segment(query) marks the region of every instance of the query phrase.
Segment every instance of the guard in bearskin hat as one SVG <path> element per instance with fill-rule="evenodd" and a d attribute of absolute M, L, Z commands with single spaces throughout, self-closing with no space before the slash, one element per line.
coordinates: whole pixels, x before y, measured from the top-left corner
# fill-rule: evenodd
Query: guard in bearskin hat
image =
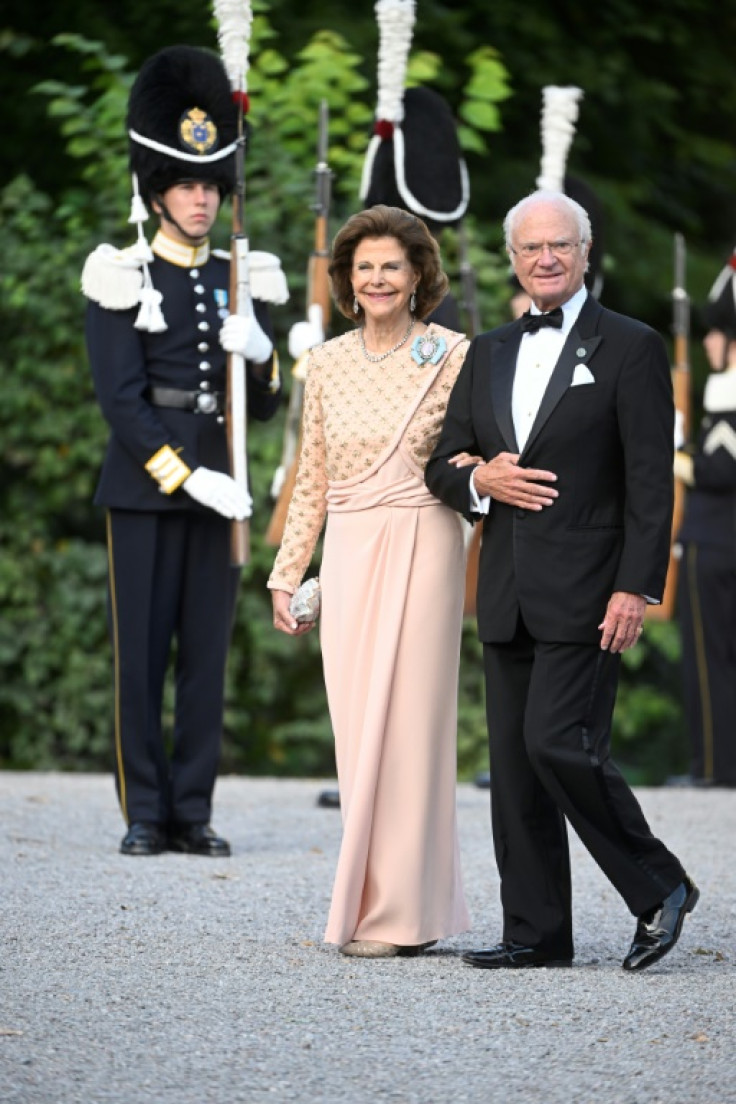
<path fill-rule="evenodd" d="M 695 785 L 736 786 L 736 588 L 736 250 L 715 281 L 701 317 L 707 331 L 702 343 L 711 369 L 703 393 L 703 417 L 693 443 L 675 454 L 675 473 L 687 486 L 684 516 L 677 540 L 681 555 L 678 579 L 678 610 L 681 629 L 684 703 L 692 756 L 690 778 Z"/>
<path fill-rule="evenodd" d="M 86 260 L 81 283 L 87 298 L 86 339 L 96 393 L 111 432 L 94 502 L 106 508 L 109 555 L 109 615 L 115 674 L 115 773 L 120 804 L 129 828 L 119 849 L 127 855 L 152 855 L 167 849 L 212 856 L 229 855 L 229 844 L 210 827 L 211 805 L 221 743 L 225 666 L 240 572 L 230 564 L 230 520 L 250 517 L 251 497 L 230 475 L 224 422 L 227 352 L 246 358 L 248 415 L 260 420 L 272 418 L 280 403 L 280 383 L 267 302 L 283 302 L 288 294 L 277 257 L 251 253 L 252 311 L 232 314 L 229 299 L 229 256 L 211 250 L 209 235 L 222 201 L 233 190 L 238 127 L 228 76 L 218 56 L 204 49 L 174 45 L 146 60 L 131 90 L 127 121 L 133 189 L 131 220 L 139 226 L 137 243 L 121 250 L 103 244 Z M 175 715 L 170 755 L 161 726 L 163 686 L 174 638 L 177 642 Z M 150 209 L 159 221 L 150 248 L 142 229 Z"/>

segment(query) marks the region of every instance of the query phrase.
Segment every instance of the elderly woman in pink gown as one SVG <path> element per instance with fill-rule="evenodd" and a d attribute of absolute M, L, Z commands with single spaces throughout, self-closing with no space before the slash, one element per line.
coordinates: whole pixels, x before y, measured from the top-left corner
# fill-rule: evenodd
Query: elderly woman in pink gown
<path fill-rule="evenodd" d="M 464 543 L 460 517 L 427 492 L 422 473 L 439 435 L 449 395 L 469 345 L 463 335 L 423 321 L 448 291 L 438 247 L 422 220 L 396 207 L 375 206 L 351 217 L 335 238 L 330 273 L 334 297 L 341 312 L 356 323 L 355 329 L 310 350 L 307 374 L 299 468 L 282 541 L 268 584 L 272 592 L 275 628 L 294 636 L 310 630 L 289 611 L 291 598 L 303 579 L 326 520 L 321 570 L 321 647 L 334 742 L 344 830 L 324 941 L 337 944 L 344 955 L 375 958 L 415 954 L 470 927 L 462 887 L 456 819 L 456 737 L 458 673 L 464 591 Z"/>

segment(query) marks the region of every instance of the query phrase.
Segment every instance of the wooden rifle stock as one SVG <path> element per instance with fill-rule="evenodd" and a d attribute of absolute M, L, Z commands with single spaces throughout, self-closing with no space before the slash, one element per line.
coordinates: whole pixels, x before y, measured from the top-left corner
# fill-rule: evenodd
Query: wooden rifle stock
<path fill-rule="evenodd" d="M 691 416 L 691 383 L 688 348 L 689 332 L 689 298 L 685 289 L 685 244 L 681 234 L 675 234 L 675 285 L 672 292 L 673 314 L 674 353 L 672 375 L 675 407 L 683 416 L 683 434 L 689 435 Z M 672 619 L 675 609 L 679 563 L 676 547 L 676 537 L 682 523 L 685 503 L 686 489 L 680 479 L 675 479 L 670 555 L 663 597 L 660 605 L 648 605 L 646 615 L 649 621 L 664 621 Z"/>
<path fill-rule="evenodd" d="M 331 302 L 328 268 L 329 258 L 328 226 L 332 173 L 327 163 L 328 141 L 328 110 L 326 100 L 320 104 L 317 164 L 314 174 L 316 179 L 316 197 L 312 208 L 315 213 L 314 242 L 307 269 L 307 316 L 311 306 L 318 305 L 321 310 L 322 330 L 326 332 L 330 316 Z M 301 436 L 300 431 L 306 373 L 307 354 L 303 354 L 292 368 L 292 386 L 286 422 L 281 464 L 283 479 L 266 533 L 266 544 L 277 548 L 282 540 L 288 509 L 294 489 L 301 451 Z"/>

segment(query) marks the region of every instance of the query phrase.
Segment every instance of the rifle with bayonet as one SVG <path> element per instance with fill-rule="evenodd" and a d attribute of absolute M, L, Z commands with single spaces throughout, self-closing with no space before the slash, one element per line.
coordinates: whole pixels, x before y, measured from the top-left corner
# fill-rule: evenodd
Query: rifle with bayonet
<path fill-rule="evenodd" d="M 232 200 L 232 219 L 229 298 L 230 312 L 246 316 L 252 314 L 248 259 L 249 245 L 245 230 L 245 135 L 244 116 L 248 109 L 246 75 L 248 68 L 252 12 L 249 0 L 214 0 L 214 13 L 218 26 L 217 33 L 224 66 L 228 75 L 237 112 L 237 145 L 235 155 L 235 184 Z M 248 494 L 247 450 L 246 369 L 244 356 L 228 352 L 227 360 L 225 420 L 230 473 L 235 482 Z M 244 566 L 250 558 L 250 539 L 249 520 L 231 521 L 231 563 L 235 566 Z"/>
<path fill-rule="evenodd" d="M 683 235 L 676 232 L 674 240 L 674 286 L 672 292 L 673 324 L 673 357 L 672 376 L 675 407 L 680 416 L 678 430 L 685 440 L 689 435 L 691 419 L 691 379 L 689 357 L 690 302 L 686 287 L 686 248 Z M 680 479 L 675 478 L 672 532 L 669 562 L 663 598 L 660 605 L 648 605 L 647 616 L 650 620 L 669 620 L 673 617 L 676 596 L 679 559 L 677 554 L 676 537 L 682 522 L 685 503 L 686 488 Z"/>
<path fill-rule="evenodd" d="M 309 259 L 307 273 L 307 317 L 325 332 L 328 324 L 331 304 L 328 272 L 329 258 L 328 222 L 331 197 L 332 172 L 328 164 L 328 103 L 323 100 L 320 105 L 318 136 L 317 163 L 314 171 L 315 183 L 315 200 L 311 207 L 315 214 L 314 243 Z M 298 467 L 300 448 L 300 433 L 308 357 L 308 351 L 298 357 L 293 366 L 290 398 L 285 423 L 281 460 L 272 481 L 271 492 L 275 505 L 265 537 L 266 543 L 274 548 L 280 545 Z"/>

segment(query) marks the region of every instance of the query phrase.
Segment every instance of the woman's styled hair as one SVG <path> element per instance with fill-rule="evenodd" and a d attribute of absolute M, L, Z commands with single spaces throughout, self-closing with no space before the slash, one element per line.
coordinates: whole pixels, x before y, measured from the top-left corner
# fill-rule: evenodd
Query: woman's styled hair
<path fill-rule="evenodd" d="M 418 275 L 415 311 L 416 316 L 423 319 L 436 308 L 448 292 L 450 282 L 442 268 L 439 246 L 422 219 L 398 207 L 377 205 L 352 215 L 334 237 L 332 256 L 328 269 L 336 305 L 342 314 L 360 324 L 365 316 L 362 308 L 354 312 L 354 295 L 351 276 L 355 251 L 363 240 L 389 237 L 397 240 L 405 252 L 410 265 Z"/>

